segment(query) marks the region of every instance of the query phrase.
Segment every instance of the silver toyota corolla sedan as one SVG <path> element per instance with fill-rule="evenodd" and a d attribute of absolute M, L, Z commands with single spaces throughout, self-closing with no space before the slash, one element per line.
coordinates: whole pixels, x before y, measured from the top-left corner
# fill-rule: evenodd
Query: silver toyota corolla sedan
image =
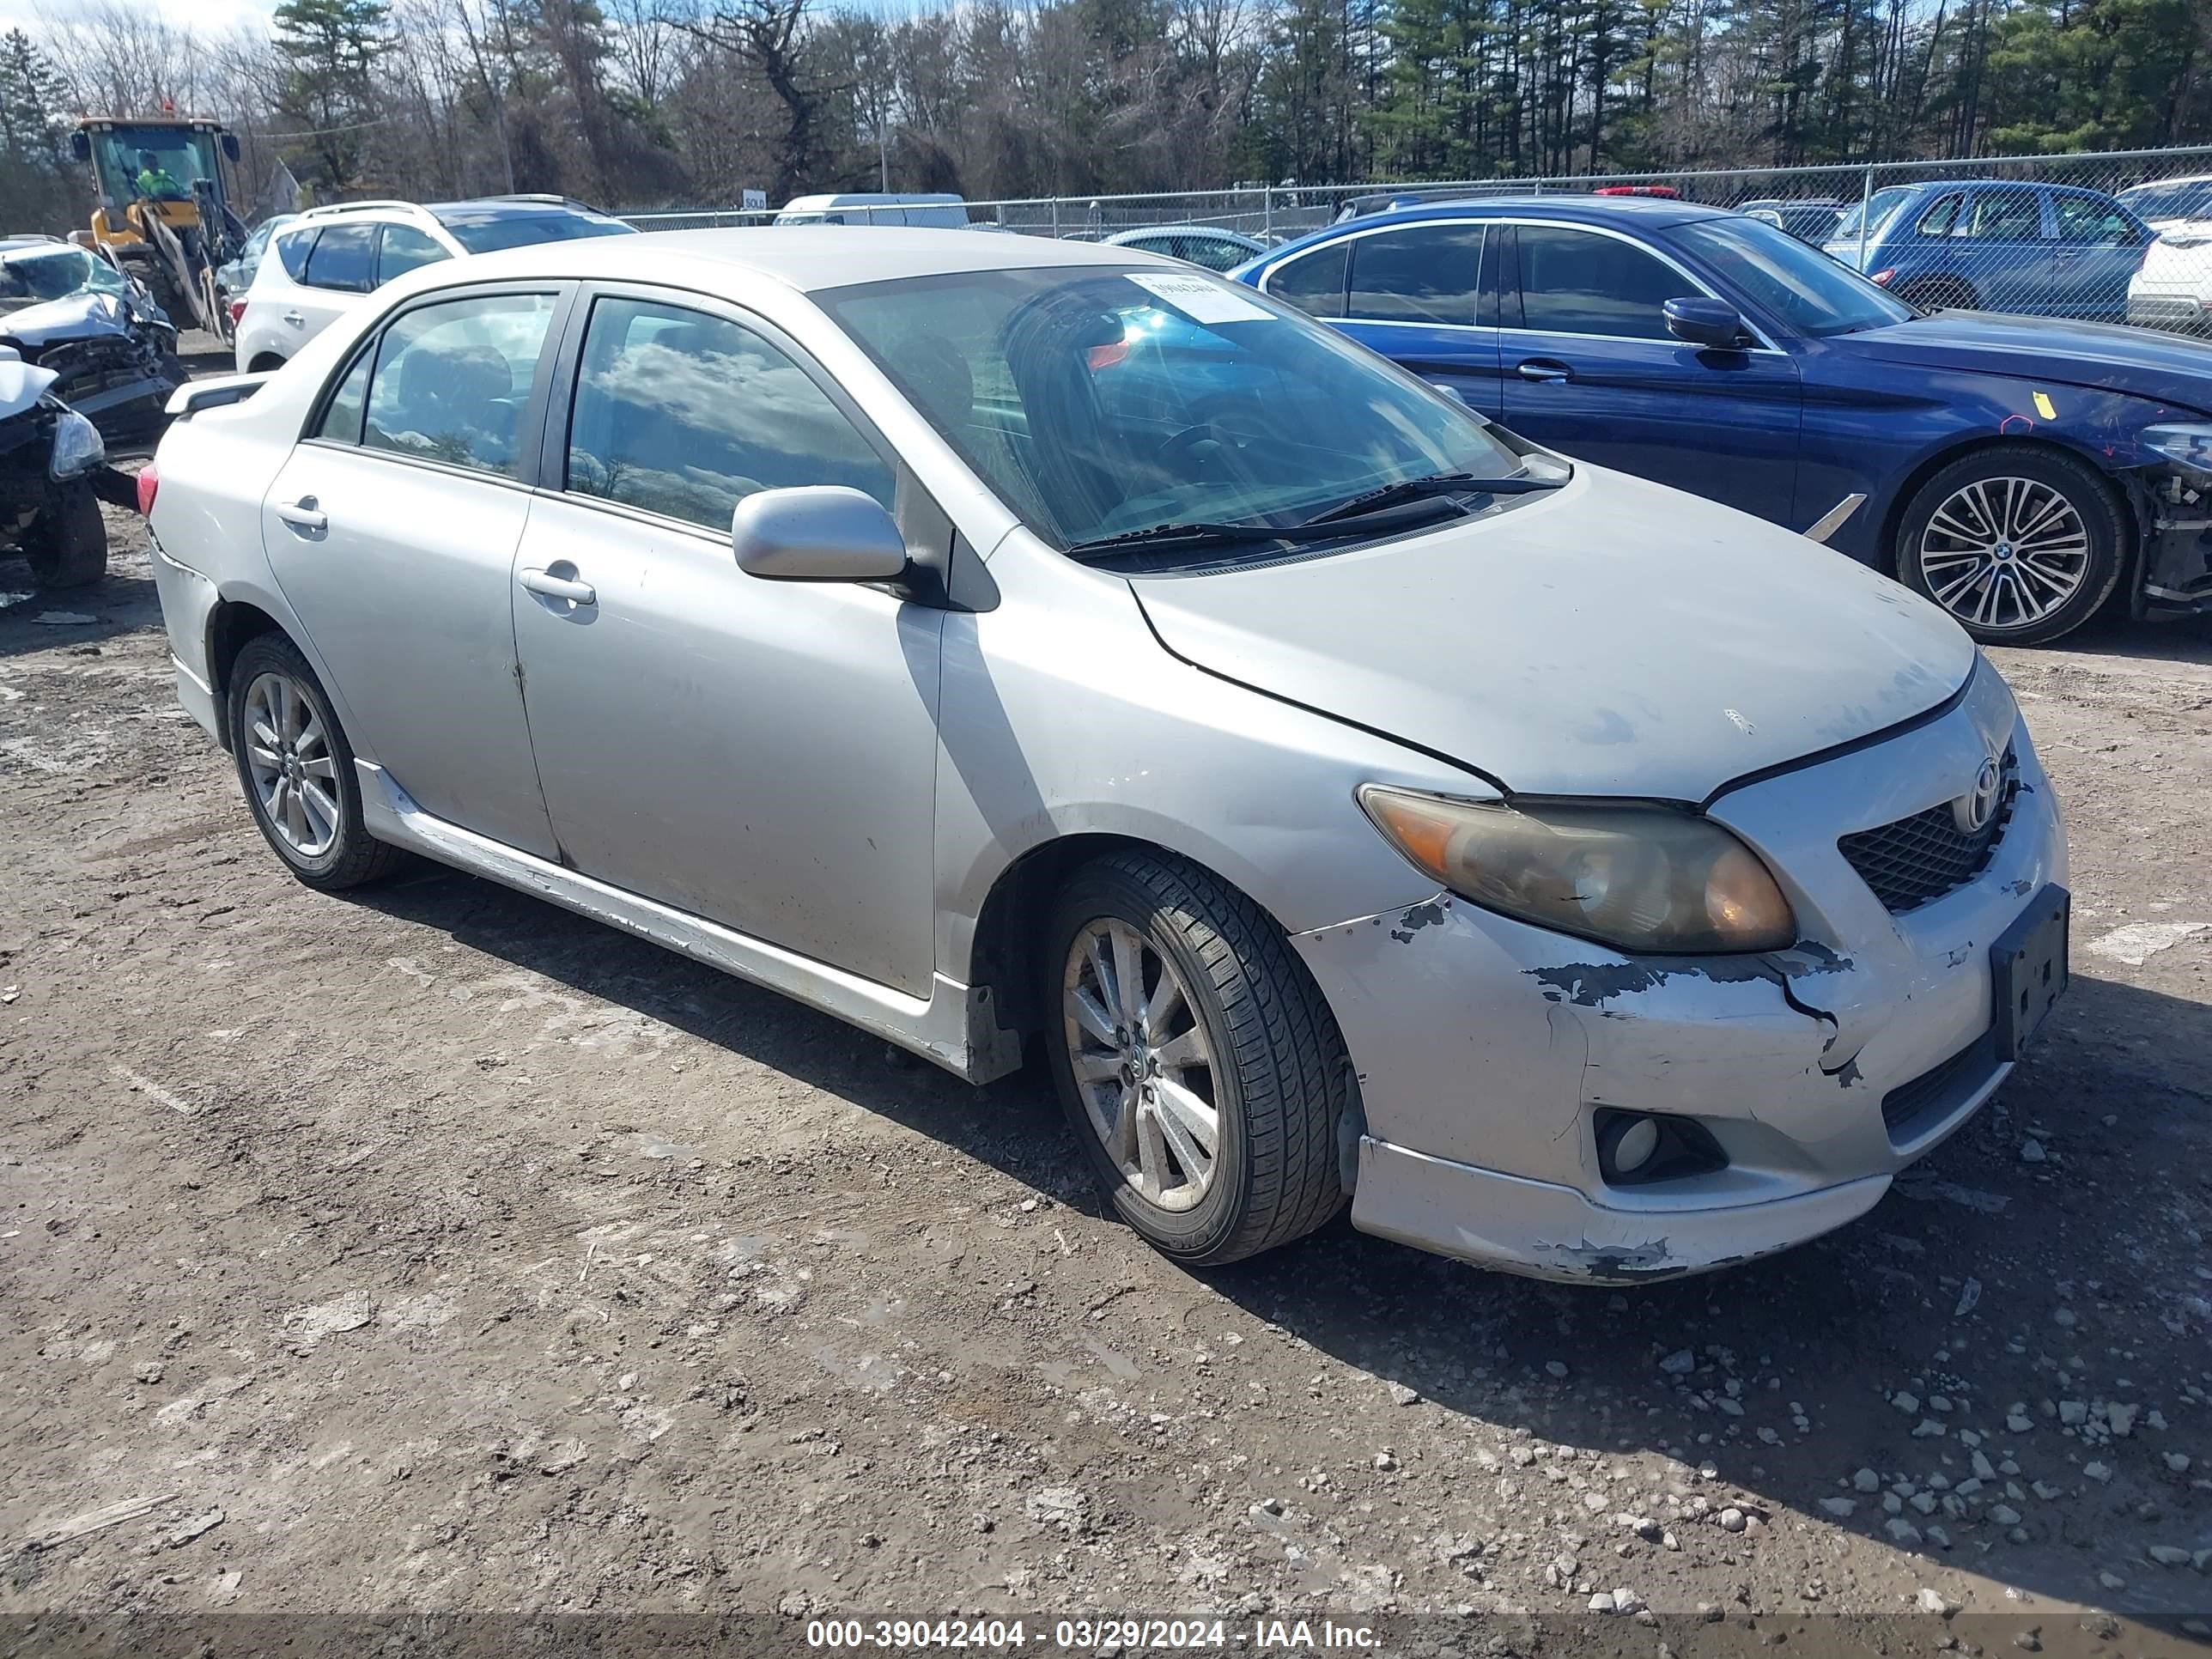
<path fill-rule="evenodd" d="M 979 1082 L 1042 1056 L 1086 1156 L 1127 1223 L 1180 1261 L 1218 1264 L 1299 1237 L 1349 1205 L 1355 1226 L 1474 1262 L 1570 1280 L 1632 1281 L 1740 1262 L 1856 1218 L 2000 1084 L 2065 979 L 2066 854 L 2058 812 L 2010 693 L 1954 624 L 1899 585 L 1748 515 L 1538 449 L 1267 296 L 1128 249 L 956 232 L 783 228 L 561 243 L 428 269 L 394 283 L 269 378 L 203 383 L 180 394 L 149 491 L 160 588 L 182 702 L 234 756 L 247 805 L 277 857 L 311 887 L 352 887 L 414 852 L 536 894 L 802 1000 Z"/>

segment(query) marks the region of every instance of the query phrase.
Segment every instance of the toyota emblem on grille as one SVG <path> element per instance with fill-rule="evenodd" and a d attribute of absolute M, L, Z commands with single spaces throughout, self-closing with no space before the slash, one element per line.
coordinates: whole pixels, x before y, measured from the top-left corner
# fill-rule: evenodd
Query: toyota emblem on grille
<path fill-rule="evenodd" d="M 2003 772 L 1997 757 L 1990 756 L 1982 762 L 1972 789 L 1949 803 L 1955 824 L 1962 834 L 1975 835 L 1985 829 L 1996 811 L 2002 793 Z"/>

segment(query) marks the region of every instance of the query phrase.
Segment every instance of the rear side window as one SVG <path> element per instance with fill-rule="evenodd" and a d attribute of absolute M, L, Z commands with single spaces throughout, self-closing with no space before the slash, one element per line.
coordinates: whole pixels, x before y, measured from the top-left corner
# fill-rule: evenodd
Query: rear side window
<path fill-rule="evenodd" d="M 2116 202 L 2103 201 L 2094 197 L 2061 195 L 2051 198 L 2060 240 L 2072 243 L 2102 245 L 2124 244 L 2135 240 L 2132 224 Z"/>
<path fill-rule="evenodd" d="M 552 295 L 500 295 L 437 302 L 406 311 L 386 330 L 376 356 L 362 440 L 363 447 L 509 477 L 519 477 L 523 450 L 521 424 L 555 303 Z"/>
<path fill-rule="evenodd" d="M 301 233 L 281 235 L 276 239 L 276 247 L 280 264 L 289 276 L 295 282 L 302 280 L 310 252 L 317 239 L 317 233 L 311 229 Z"/>
<path fill-rule="evenodd" d="M 1479 287 L 1484 228 L 1475 224 L 1418 224 L 1382 231 L 1352 241 L 1347 317 L 1361 319 L 1469 326 L 1480 323 Z"/>
<path fill-rule="evenodd" d="M 339 224 L 325 228 L 316 240 L 300 279 L 309 286 L 349 292 L 368 292 L 373 288 L 377 227 L 373 224 Z"/>
<path fill-rule="evenodd" d="M 1650 252 L 1614 237 L 1568 227 L 1522 224 L 1517 236 L 1524 327 L 1532 331 L 1651 339 L 1668 339 L 1662 309 L 1667 299 L 1698 295 L 1698 286 Z"/>
<path fill-rule="evenodd" d="M 1267 276 L 1265 286 L 1268 294 L 1317 317 L 1339 317 L 1345 315 L 1346 287 L 1349 265 L 1350 242 L 1341 240 L 1277 266 Z"/>
<path fill-rule="evenodd" d="M 891 470 L 834 402 L 792 358 L 758 333 L 735 322 L 661 302 L 609 298 L 595 303 L 584 342 L 568 438 L 567 488 L 573 493 L 611 500 L 716 531 L 726 530 L 738 501 L 762 489 L 804 485 L 845 485 L 862 489 L 890 508 L 896 487 Z"/>
<path fill-rule="evenodd" d="M 373 349 L 364 348 L 331 397 L 311 436 L 355 445 L 361 441 L 367 392 L 375 354 Z"/>
<path fill-rule="evenodd" d="M 1966 225 L 1960 234 L 1981 240 L 2013 242 L 2038 240 L 2042 238 L 2039 198 L 2033 190 L 2023 188 L 1984 190 L 1973 198 Z"/>
<path fill-rule="evenodd" d="M 409 225 L 388 224 L 383 227 L 375 279 L 379 287 L 407 272 L 449 258 L 447 250 L 427 234 Z"/>

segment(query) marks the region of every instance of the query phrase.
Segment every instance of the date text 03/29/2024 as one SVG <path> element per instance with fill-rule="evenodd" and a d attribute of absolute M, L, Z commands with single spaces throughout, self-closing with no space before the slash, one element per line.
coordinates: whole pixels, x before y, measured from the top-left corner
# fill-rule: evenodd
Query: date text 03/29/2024
<path fill-rule="evenodd" d="M 1031 1623 L 1024 1620 L 815 1620 L 806 1625 L 806 1644 L 817 1649 L 886 1650 L 939 1649 L 1020 1650 L 1030 1644 L 1085 1652 L 1116 1647 L 1125 1650 L 1216 1650 L 1233 1644 L 1258 1650 L 1370 1650 L 1381 1640 L 1372 1627 L 1325 1620 L 1261 1619 L 1243 1628 L 1220 1619 L 1148 1619 L 1074 1618 Z"/>

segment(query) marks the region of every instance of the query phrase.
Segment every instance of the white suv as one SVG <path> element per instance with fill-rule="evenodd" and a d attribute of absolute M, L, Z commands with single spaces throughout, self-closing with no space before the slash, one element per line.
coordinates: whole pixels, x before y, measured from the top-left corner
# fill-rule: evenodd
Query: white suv
<path fill-rule="evenodd" d="M 436 261 L 541 242 L 635 232 L 633 226 L 572 201 L 552 196 L 511 196 L 458 203 L 423 204 L 393 200 L 337 204 L 309 210 L 277 232 L 258 266 L 235 323 L 236 362 L 241 372 L 265 373 L 283 365 L 310 339 L 368 295 L 399 275 Z"/>

